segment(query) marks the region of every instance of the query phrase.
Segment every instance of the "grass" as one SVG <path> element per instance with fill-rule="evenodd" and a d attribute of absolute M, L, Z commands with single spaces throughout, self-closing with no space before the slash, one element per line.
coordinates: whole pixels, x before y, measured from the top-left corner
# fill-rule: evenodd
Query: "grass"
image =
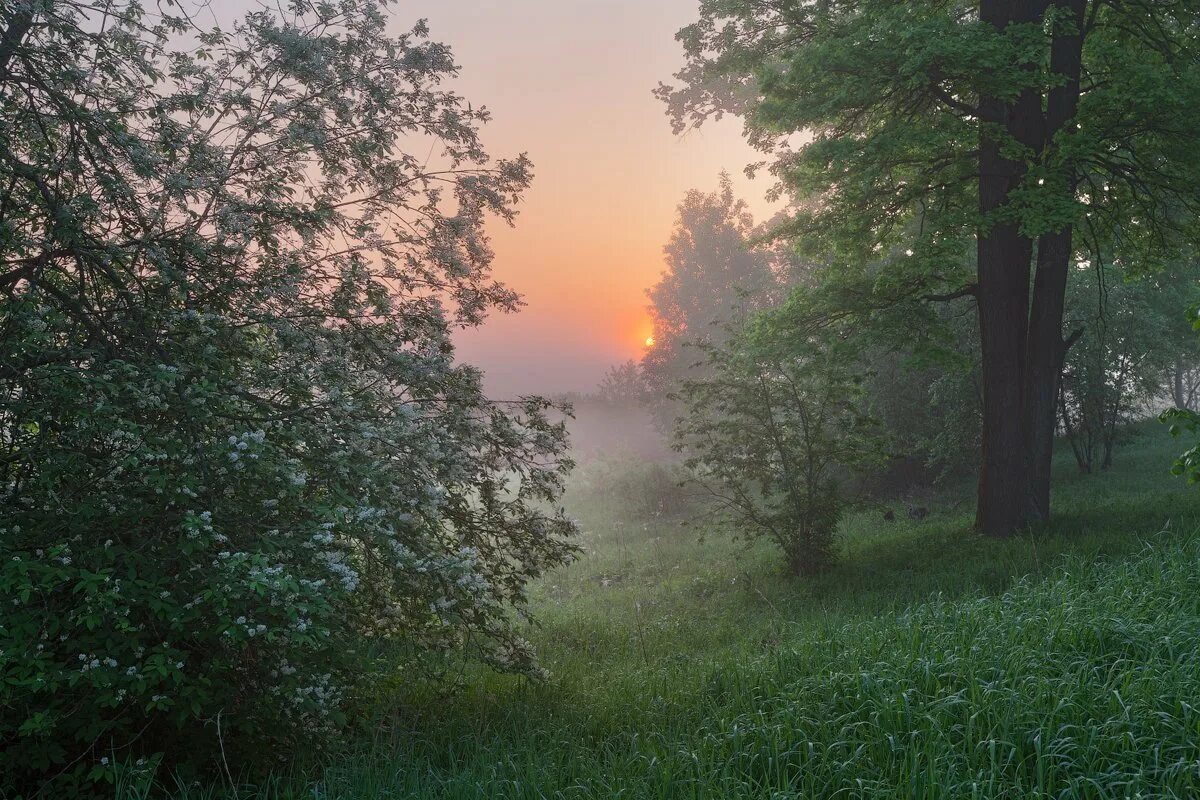
<path fill-rule="evenodd" d="M 784 576 L 769 545 L 735 543 L 717 532 L 681 527 L 677 519 L 632 513 L 628 486 L 618 494 L 594 487 L 569 498 L 584 527 L 584 558 L 538 585 L 534 605 L 541 624 L 529 633 L 555 677 L 543 684 L 482 674 L 460 696 L 406 709 L 401 722 L 339 753 L 317 772 L 283 777 L 238 793 L 242 798 L 356 800 L 383 798 L 860 798 L 1200 797 L 1200 525 L 1200 493 L 1166 474 L 1177 445 L 1150 426 L 1117 454 L 1111 473 L 1081 477 L 1064 458 L 1057 463 L 1055 519 L 1041 530 L 1002 542 L 971 534 L 968 504 L 953 496 L 923 522 L 884 522 L 878 510 L 851 514 L 843 526 L 843 560 L 831 574 L 802 582 Z M 179 787 L 178 798 L 216 798 L 218 790 Z"/>

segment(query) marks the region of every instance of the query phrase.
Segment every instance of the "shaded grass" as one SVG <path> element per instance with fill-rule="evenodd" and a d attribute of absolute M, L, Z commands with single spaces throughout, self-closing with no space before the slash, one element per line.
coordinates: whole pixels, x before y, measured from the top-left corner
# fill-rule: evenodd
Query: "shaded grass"
<path fill-rule="evenodd" d="M 636 518 L 627 498 L 594 491 L 569 498 L 585 527 L 583 559 L 538 585 L 534 603 L 541 624 L 529 633 L 555 677 L 543 685 L 481 674 L 461 696 L 407 706 L 397 722 L 348 747 L 314 776 L 288 776 L 240 793 L 245 797 L 286 798 L 897 797 L 1200 797 L 1200 621 L 1200 496 L 1166 473 L 1175 445 L 1156 428 L 1147 428 L 1120 453 L 1112 473 L 1079 477 L 1064 459 L 1057 462 L 1055 518 L 1041 530 L 1000 542 L 975 536 L 962 494 L 950 496 L 926 521 L 885 523 L 877 510 L 852 513 L 842 526 L 842 561 L 830 574 L 802 582 L 785 577 L 770 546 L 732 542 L 718 532 L 681 527 L 674 518 Z M 178 797 L 216 797 L 215 790 L 180 789 Z"/>

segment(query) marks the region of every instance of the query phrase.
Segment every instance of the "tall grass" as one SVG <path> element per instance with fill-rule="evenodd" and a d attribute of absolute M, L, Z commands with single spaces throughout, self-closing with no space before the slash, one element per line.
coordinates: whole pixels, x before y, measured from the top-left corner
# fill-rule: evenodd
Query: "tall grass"
<path fill-rule="evenodd" d="M 480 674 L 456 697 L 407 702 L 318 768 L 296 769 L 235 793 L 244 798 L 721 798 L 860 797 L 865 798 L 1200 797 L 1200 540 L 1200 497 L 1166 473 L 1173 445 L 1152 430 L 1121 451 L 1113 473 L 1082 478 L 1060 463 L 1054 522 L 1028 536 L 993 542 L 970 533 L 969 504 L 950 496 L 927 521 L 886 523 L 877 510 L 858 512 L 843 525 L 842 562 L 829 576 L 799 582 L 784 577 L 769 546 L 746 547 L 702 526 L 682 529 L 673 517 L 632 515 L 621 498 L 597 489 L 571 499 L 585 525 L 585 558 L 540 584 L 535 602 L 541 625 L 531 632 L 555 678 L 544 685 Z M 218 787 L 171 787 L 171 795 L 188 799 L 234 796 Z"/>

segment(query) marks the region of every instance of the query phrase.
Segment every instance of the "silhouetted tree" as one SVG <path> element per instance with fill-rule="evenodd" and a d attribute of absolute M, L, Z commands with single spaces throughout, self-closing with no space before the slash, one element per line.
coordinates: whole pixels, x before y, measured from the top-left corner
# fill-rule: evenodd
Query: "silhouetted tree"
<path fill-rule="evenodd" d="M 611 405 L 638 406 L 645 400 L 646 388 L 641 367 L 637 361 L 630 360 L 619 365 L 613 366 L 606 372 L 597 388 L 597 395 L 600 400 Z"/>
<path fill-rule="evenodd" d="M 735 198 L 729 177 L 722 174 L 719 189 L 713 193 L 690 190 L 678 208 L 678 217 L 670 240 L 664 249 L 666 268 L 657 284 L 648 291 L 653 322 L 653 343 L 641 361 L 645 382 L 661 417 L 669 417 L 672 406 L 665 400 L 703 358 L 694 346 L 719 343 L 724 337 L 724 324 L 743 318 L 749 311 L 768 304 L 777 282 L 768 251 L 750 246 L 754 232 L 753 221 L 743 201 Z"/>

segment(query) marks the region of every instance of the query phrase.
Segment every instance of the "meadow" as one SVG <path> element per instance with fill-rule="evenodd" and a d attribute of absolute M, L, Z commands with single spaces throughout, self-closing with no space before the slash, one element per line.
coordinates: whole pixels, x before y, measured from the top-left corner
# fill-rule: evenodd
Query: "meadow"
<path fill-rule="evenodd" d="M 850 513 L 840 527 L 841 561 L 830 574 L 811 579 L 787 578 L 769 545 L 740 542 L 710 525 L 689 498 L 673 494 L 666 468 L 632 458 L 582 466 L 565 503 L 583 524 L 581 559 L 535 585 L 531 638 L 552 677 L 542 683 L 485 673 L 468 675 L 459 693 L 400 704 L 318 765 L 298 766 L 240 788 L 167 785 L 174 797 L 349 800 L 385 798 L 863 798 L 1196 797 L 1200 791 L 1200 493 L 1167 472 L 1178 445 L 1156 424 L 1133 429 L 1111 472 L 1080 476 L 1062 447 L 1056 465 L 1055 520 L 1045 528 L 1000 542 L 972 533 L 968 484 L 925 499 L 932 513 L 918 522 L 895 500 L 896 522 L 885 521 L 879 504 Z M 118 791 L 122 798 L 145 797 L 152 787 L 128 776 Z"/>
<path fill-rule="evenodd" d="M 667 0 L 593 3 L 348 0 L 285 3 L 0 0 L 0 680 L 0 800 L 201 800 L 1200 797 L 1200 157 L 1200 2 Z"/>

